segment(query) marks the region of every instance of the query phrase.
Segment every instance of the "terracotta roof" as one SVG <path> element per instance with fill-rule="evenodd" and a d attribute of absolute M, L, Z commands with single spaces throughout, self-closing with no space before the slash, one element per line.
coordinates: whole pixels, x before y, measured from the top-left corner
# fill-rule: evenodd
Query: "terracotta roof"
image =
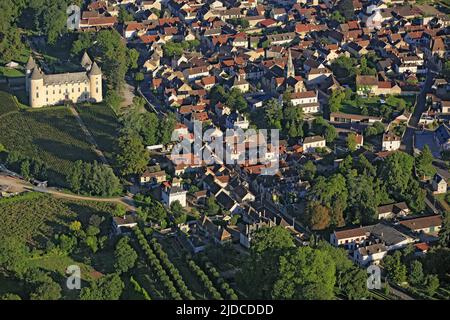
<path fill-rule="evenodd" d="M 360 228 L 355 228 L 346 230 L 336 231 L 334 232 L 336 239 L 340 240 L 345 239 L 358 237 L 365 236 L 368 231 L 369 233 L 369 228 L 367 227 L 358 227 Z"/>
<path fill-rule="evenodd" d="M 431 216 L 423 217 L 412 219 L 404 220 L 399 223 L 411 230 L 415 230 L 438 226 L 442 226 L 442 219 L 441 215 L 433 215 Z"/>

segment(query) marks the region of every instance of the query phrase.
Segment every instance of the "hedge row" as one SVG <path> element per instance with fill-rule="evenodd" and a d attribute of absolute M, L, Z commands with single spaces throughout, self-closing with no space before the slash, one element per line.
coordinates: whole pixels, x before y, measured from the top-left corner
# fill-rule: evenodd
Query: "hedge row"
<path fill-rule="evenodd" d="M 131 276 L 130 279 L 130 281 L 133 286 L 135 291 L 143 296 L 144 300 L 152 300 L 150 296 L 146 290 Z"/>
<path fill-rule="evenodd" d="M 213 299 L 218 300 L 223 300 L 223 299 L 220 293 L 215 287 L 213 283 L 209 278 L 205 272 L 191 259 L 187 260 L 188 265 L 192 271 L 196 274 L 212 297 Z"/>
<path fill-rule="evenodd" d="M 238 296 L 235 292 L 225 280 L 221 277 L 219 272 L 217 270 L 210 262 L 206 262 L 205 265 L 206 270 L 208 275 L 213 278 L 213 282 L 219 287 L 223 295 L 225 295 L 228 299 L 233 300 L 238 300 Z"/>
<path fill-rule="evenodd" d="M 159 260 L 149 245 L 142 232 L 139 228 L 134 228 L 134 231 L 139 243 L 145 254 L 147 258 L 150 265 L 156 273 L 157 276 L 163 284 L 169 294 L 173 299 L 178 300 L 182 300 L 181 296 L 178 292 L 172 281 L 162 266 Z"/>
<path fill-rule="evenodd" d="M 186 285 L 181 275 L 178 270 L 169 259 L 168 255 L 163 249 L 161 245 L 157 241 L 154 237 L 150 242 L 153 249 L 165 269 L 172 277 L 184 298 L 191 300 L 195 299 L 191 292 Z"/>

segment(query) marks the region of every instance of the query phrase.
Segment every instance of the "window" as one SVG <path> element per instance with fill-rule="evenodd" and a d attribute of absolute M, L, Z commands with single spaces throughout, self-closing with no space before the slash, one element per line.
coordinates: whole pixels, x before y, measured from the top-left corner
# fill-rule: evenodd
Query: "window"
<path fill-rule="evenodd" d="M 39 92 L 36 93 L 36 98 L 39 98 Z"/>
<path fill-rule="evenodd" d="M 74 93 L 74 88 L 72 88 L 72 93 Z"/>
<path fill-rule="evenodd" d="M 79 92 L 81 92 L 81 88 L 79 86 L 78 91 Z"/>
<path fill-rule="evenodd" d="M 97 87 L 96 89 L 96 93 L 99 93 L 99 88 Z"/>

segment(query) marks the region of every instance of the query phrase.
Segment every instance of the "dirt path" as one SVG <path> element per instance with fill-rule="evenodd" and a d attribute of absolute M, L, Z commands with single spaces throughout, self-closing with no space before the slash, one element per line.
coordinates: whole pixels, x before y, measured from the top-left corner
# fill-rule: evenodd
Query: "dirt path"
<path fill-rule="evenodd" d="M 134 213 L 136 209 L 134 201 L 131 197 L 126 196 L 124 197 L 120 197 L 104 198 L 84 196 L 72 194 L 61 192 L 52 188 L 44 188 L 36 187 L 29 183 L 25 181 L 15 178 L 0 174 L 0 185 L 6 185 L 11 186 L 20 191 L 24 191 L 26 190 L 50 194 L 56 197 L 61 198 L 76 200 L 92 201 L 101 202 L 110 202 L 124 205 L 128 210 Z"/>
<path fill-rule="evenodd" d="M 109 164 L 106 158 L 103 153 L 99 148 L 97 143 L 85 124 L 84 123 L 75 107 L 71 106 L 70 109 L 83 131 L 89 142 L 92 144 L 94 152 L 95 152 L 104 164 L 109 165 Z"/>

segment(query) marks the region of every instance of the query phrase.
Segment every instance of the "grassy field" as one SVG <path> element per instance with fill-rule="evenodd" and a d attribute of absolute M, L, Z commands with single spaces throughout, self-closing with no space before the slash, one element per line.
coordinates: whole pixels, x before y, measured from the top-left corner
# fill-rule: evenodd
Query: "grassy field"
<path fill-rule="evenodd" d="M 87 162 L 92 162 L 98 159 L 74 117 L 66 107 L 51 107 L 41 109 L 17 112 L 9 114 L 1 118 L 0 125 L 0 143 L 4 145 L 8 151 L 16 151 L 21 153 L 26 156 L 41 159 L 48 167 L 48 180 L 52 185 L 66 186 L 65 181 L 65 176 L 73 165 L 74 161 L 79 160 Z"/>
<path fill-rule="evenodd" d="M 12 97 L 9 93 L 2 91 L 0 91 L 0 117 L 10 112 L 17 111 L 18 107 L 16 101 L 15 102 L 13 95 Z"/>
<path fill-rule="evenodd" d="M 118 146 L 117 142 L 118 132 L 120 128 L 120 123 L 111 108 L 103 104 L 96 105 L 87 105 L 77 106 L 77 109 L 83 121 L 88 128 L 92 135 L 110 163 L 114 163 L 114 154 L 118 152 Z"/>
<path fill-rule="evenodd" d="M 18 69 L 4 67 L 0 67 L 0 76 L 3 76 L 9 78 L 20 77 L 24 76 L 24 72 L 22 70 Z"/>

